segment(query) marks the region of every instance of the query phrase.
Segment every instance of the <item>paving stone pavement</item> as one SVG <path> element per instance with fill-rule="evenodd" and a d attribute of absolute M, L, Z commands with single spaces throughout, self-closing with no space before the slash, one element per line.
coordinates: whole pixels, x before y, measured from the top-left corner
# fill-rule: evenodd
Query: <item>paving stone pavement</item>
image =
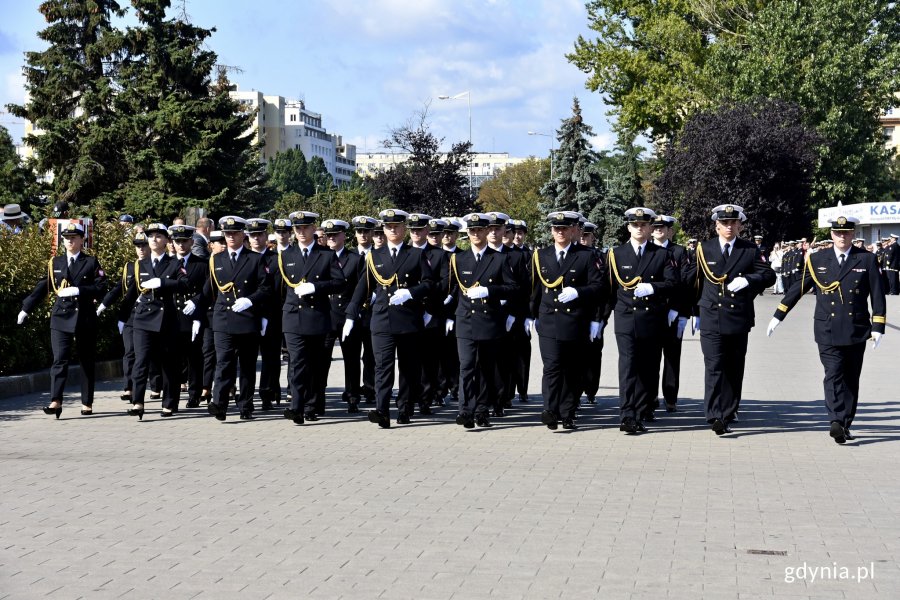
<path fill-rule="evenodd" d="M 76 395 L 70 394 L 59 422 L 39 412 L 47 393 L 0 401 L 0 466 L 4 482 L 0 499 L 0 598 L 241 598 L 740 598 L 897 598 L 900 593 L 900 412 L 897 372 L 900 347 L 900 298 L 889 297 L 888 331 L 881 348 L 866 355 L 855 441 L 839 447 L 829 439 L 821 385 L 822 371 L 812 339 L 812 298 L 805 298 L 770 340 L 764 328 L 780 298 L 766 295 L 757 302 L 758 324 L 751 336 L 741 417 L 732 434 L 718 439 L 702 419 L 703 370 L 698 338 L 686 334 L 682 370 L 682 399 L 678 414 L 662 416 L 646 435 L 628 437 L 617 430 L 616 341 L 607 331 L 600 404 L 580 411 L 578 432 L 550 431 L 539 424 L 540 358 L 535 346 L 531 381 L 532 403 L 517 406 L 489 430 L 465 430 L 453 424 L 453 409 L 385 431 L 340 407 L 340 363 L 332 369 L 328 418 L 299 427 L 270 412 L 246 423 L 232 413 L 223 425 L 195 408 L 165 421 L 152 409 L 142 422 L 125 415 L 116 381 L 100 384 L 93 417 L 80 417 Z"/>

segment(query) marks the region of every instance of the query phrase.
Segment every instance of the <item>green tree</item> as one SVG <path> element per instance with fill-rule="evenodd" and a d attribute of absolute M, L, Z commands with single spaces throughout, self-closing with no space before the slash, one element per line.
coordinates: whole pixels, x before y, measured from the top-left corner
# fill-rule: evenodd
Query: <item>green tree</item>
<path fill-rule="evenodd" d="M 603 200 L 591 211 L 589 220 L 597 226 L 596 236 L 602 245 L 608 247 L 616 245 L 627 237 L 627 231 L 624 226 L 624 213 L 628 208 L 645 205 L 642 188 L 644 179 L 644 167 L 640 157 L 644 149 L 634 144 L 633 139 L 626 135 L 621 135 L 612 153 L 602 152 L 593 167 L 597 177 L 602 182 Z"/>
<path fill-rule="evenodd" d="M 117 92 L 109 76 L 122 49 L 122 34 L 111 25 L 112 18 L 124 16 L 124 11 L 116 0 L 45 0 L 38 8 L 49 25 L 37 34 L 48 46 L 46 50 L 27 52 L 24 72 L 29 99 L 25 105 L 8 105 L 8 110 L 17 117 L 28 120 L 41 131 L 27 135 L 24 142 L 35 149 L 35 167 L 39 173 L 53 173 L 52 191 L 56 199 L 66 200 L 73 204 L 85 204 L 101 193 L 114 189 L 127 178 L 127 166 L 113 110 L 113 101 Z"/>
<path fill-rule="evenodd" d="M 269 161 L 268 170 L 271 185 L 281 193 L 294 192 L 303 196 L 311 196 L 314 192 L 314 187 L 310 182 L 306 158 L 303 151 L 292 148 L 278 153 Z"/>
<path fill-rule="evenodd" d="M 433 216 L 466 214 L 473 209 L 475 199 L 470 194 L 467 174 L 472 157 L 470 142 L 458 142 L 453 144 L 449 152 L 444 153 L 438 152 L 444 138 L 438 138 L 430 131 L 426 108 L 406 124 L 391 131 L 389 138 L 382 143 L 387 148 L 396 148 L 410 155 L 409 159 L 388 170 L 380 172 L 366 183 L 373 198 L 384 199 L 393 206 L 400 209 L 427 213 Z"/>
<path fill-rule="evenodd" d="M 578 98 L 573 98 L 572 117 L 564 120 L 557 133 L 559 145 L 553 156 L 553 177 L 539 190 L 543 199 L 537 207 L 543 216 L 553 210 L 569 210 L 578 211 L 590 221 L 598 216 L 603 198 L 601 187 L 594 165 L 599 157 L 591 147 L 589 140 L 594 134 L 593 129 L 583 121 Z M 537 237 L 539 241 L 549 240 L 549 232 L 541 230 Z"/>
<path fill-rule="evenodd" d="M 38 200 L 39 188 L 33 171 L 24 164 L 17 153 L 13 141 L 6 128 L 0 125 L 0 205 L 10 203 L 18 203 L 22 206 L 23 210 L 30 211 L 30 207 Z"/>
<path fill-rule="evenodd" d="M 588 3 L 589 26 L 600 35 L 594 41 L 579 37 L 568 59 L 588 74 L 587 88 L 602 93 L 618 120 L 617 127 L 631 133 L 648 133 L 655 142 L 673 138 L 691 116 L 729 101 L 746 101 L 762 96 L 794 102 L 803 109 L 804 123 L 813 128 L 828 142 L 819 148 L 812 198 L 815 205 L 857 201 L 881 195 L 891 180 L 878 124 L 879 113 L 893 102 L 892 94 L 900 87 L 900 5 L 890 0 L 850 0 L 777 2 L 772 0 L 594 0 Z"/>
<path fill-rule="evenodd" d="M 677 217 L 684 231 L 702 240 L 713 233 L 709 213 L 713 205 L 733 203 L 744 207 L 750 217 L 744 235 L 760 234 L 769 239 L 798 238 L 809 231 L 813 217 L 809 202 L 812 186 L 811 174 L 817 159 L 817 147 L 822 141 L 819 135 L 802 123 L 801 112 L 797 105 L 777 100 L 759 99 L 752 102 L 729 104 L 714 111 L 703 112 L 691 118 L 681 133 L 666 151 L 667 158 L 662 174 L 657 181 L 656 200 L 659 208 Z"/>
<path fill-rule="evenodd" d="M 328 171 L 324 161 L 321 157 L 315 156 L 307 162 L 307 177 L 313 192 L 317 194 L 326 192 L 334 186 L 334 179 Z"/>
<path fill-rule="evenodd" d="M 132 0 L 139 26 L 128 29 L 125 37 L 127 51 L 114 78 L 121 89 L 115 100 L 118 121 L 128 140 L 129 179 L 125 185 L 111 193 L 115 204 L 134 214 L 151 215 L 162 218 L 173 217 L 189 206 L 198 206 L 213 211 L 232 210 L 242 205 L 240 194 L 248 179 L 254 180 L 259 170 L 258 156 L 246 131 L 250 124 L 250 116 L 241 112 L 239 104 L 227 95 L 227 85 L 213 85 L 211 79 L 217 56 L 204 45 L 214 31 L 192 25 L 179 17 L 167 18 L 166 13 L 171 4 L 169 0 Z"/>
<path fill-rule="evenodd" d="M 540 189 L 549 179 L 550 160 L 531 157 L 523 162 L 504 168 L 494 177 L 484 182 L 479 190 L 478 205 L 482 210 L 503 212 L 514 218 L 525 220 L 529 226 L 529 238 L 539 230 L 539 225 L 543 220 L 545 215 L 541 214 L 538 205 L 541 201 Z"/>

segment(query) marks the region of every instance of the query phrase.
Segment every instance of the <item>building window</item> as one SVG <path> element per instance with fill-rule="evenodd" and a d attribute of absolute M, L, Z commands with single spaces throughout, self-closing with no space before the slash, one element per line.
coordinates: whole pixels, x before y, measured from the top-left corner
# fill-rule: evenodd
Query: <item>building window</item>
<path fill-rule="evenodd" d="M 883 129 L 883 133 L 885 140 L 889 141 L 893 139 L 894 131 L 895 127 L 884 127 Z"/>
<path fill-rule="evenodd" d="M 293 114 L 291 114 L 290 117 L 290 122 L 296 122 L 296 119 L 297 115 Z"/>

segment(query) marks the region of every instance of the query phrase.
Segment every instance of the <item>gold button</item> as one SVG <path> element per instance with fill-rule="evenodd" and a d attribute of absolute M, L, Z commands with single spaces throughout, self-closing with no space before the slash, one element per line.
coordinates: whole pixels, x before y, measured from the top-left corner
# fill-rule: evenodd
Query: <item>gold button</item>
<path fill-rule="evenodd" d="M 834 317 L 835 315 L 835 313 L 831 313 L 831 316 Z"/>

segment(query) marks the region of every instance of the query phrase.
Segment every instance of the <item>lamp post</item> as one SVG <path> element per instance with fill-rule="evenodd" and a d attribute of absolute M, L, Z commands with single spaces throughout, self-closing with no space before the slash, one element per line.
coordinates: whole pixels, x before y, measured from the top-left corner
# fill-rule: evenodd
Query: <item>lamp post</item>
<path fill-rule="evenodd" d="M 541 136 L 550 138 L 550 179 L 553 180 L 553 160 L 554 146 L 555 136 L 545 133 L 532 131 L 528 131 L 528 136 Z"/>
<path fill-rule="evenodd" d="M 470 91 L 465 91 L 452 96 L 448 95 L 439 95 L 437 99 L 444 100 L 457 100 L 463 97 L 467 97 L 468 110 L 469 132 L 469 149 L 472 150 L 472 124 L 471 101 L 471 95 Z M 469 164 L 469 195 L 471 199 L 473 193 L 474 183 L 474 176 L 472 162 L 470 159 Z"/>

